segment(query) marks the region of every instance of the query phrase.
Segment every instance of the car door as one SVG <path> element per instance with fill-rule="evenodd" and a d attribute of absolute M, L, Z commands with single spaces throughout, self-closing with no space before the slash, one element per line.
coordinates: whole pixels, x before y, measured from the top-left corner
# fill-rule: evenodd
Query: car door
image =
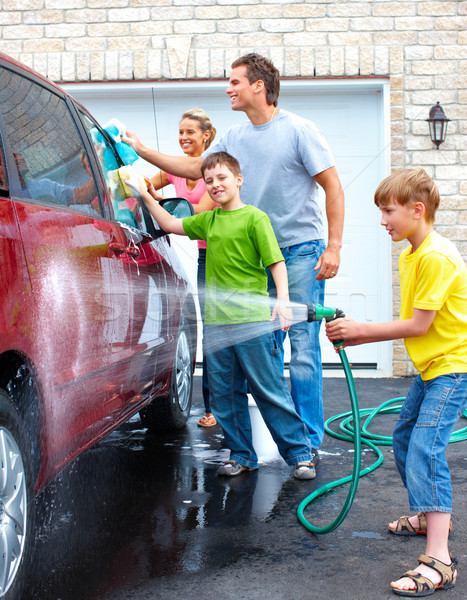
<path fill-rule="evenodd" d="M 129 171 L 128 167 L 122 168 L 122 163 L 111 140 L 101 126 L 79 107 L 76 107 L 79 117 L 93 146 L 105 180 L 107 206 L 113 213 L 114 227 L 119 227 L 126 240 L 121 253 L 121 259 L 130 270 L 130 305 L 131 339 L 129 346 L 132 356 L 131 366 L 126 373 L 125 389 L 129 404 L 126 410 L 131 410 L 135 402 L 148 400 L 164 387 L 170 374 L 173 357 L 171 343 L 174 338 L 169 311 L 169 298 L 174 306 L 180 302 L 176 290 L 168 290 L 166 272 L 173 272 L 168 263 L 170 251 L 166 237 L 156 230 L 153 221 L 138 196 L 129 195 L 130 191 L 123 183 L 124 173 Z"/>
<path fill-rule="evenodd" d="M 81 136 L 68 103 L 55 88 L 6 66 L 0 66 L 0 123 L 9 164 L 9 187 L 23 244 L 35 309 L 34 327 L 24 333 L 32 342 L 43 393 L 47 441 L 50 459 L 56 466 L 113 426 L 123 411 L 130 395 L 139 395 L 138 385 L 127 389 L 133 369 L 134 319 L 135 309 L 131 271 L 136 267 L 128 251 L 128 238 L 122 226 L 113 220 L 112 210 L 106 203 L 107 191 L 103 185 L 88 141 Z"/>

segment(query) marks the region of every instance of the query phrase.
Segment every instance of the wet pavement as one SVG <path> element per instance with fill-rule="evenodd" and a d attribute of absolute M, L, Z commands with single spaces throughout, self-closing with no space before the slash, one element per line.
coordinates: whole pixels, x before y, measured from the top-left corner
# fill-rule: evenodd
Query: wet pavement
<path fill-rule="evenodd" d="M 315 481 L 294 481 L 290 467 L 277 458 L 265 462 L 259 470 L 230 479 L 216 477 L 217 466 L 229 456 L 222 446 L 221 428 L 201 429 L 196 424 L 202 412 L 199 376 L 195 378 L 194 407 L 187 428 L 181 432 L 162 436 L 148 435 L 136 417 L 75 461 L 45 491 L 38 500 L 39 518 L 37 555 L 26 600 L 244 600 L 303 600 L 307 599 L 372 600 L 395 598 L 388 582 L 416 565 L 416 557 L 424 551 L 424 537 L 403 538 L 387 533 L 387 522 L 407 513 L 407 500 L 394 464 L 391 447 L 383 447 L 385 458 L 382 467 L 360 480 L 357 495 L 348 516 L 338 529 L 326 535 L 312 535 L 298 522 L 296 512 L 299 502 L 322 484 L 351 474 L 353 465 L 353 445 L 325 434 Z M 448 454 L 454 487 L 454 532 L 451 538 L 451 551 L 459 560 L 459 582 L 446 599 L 459 600 L 466 597 L 467 485 L 466 479 L 467 441 L 449 445 Z M 374 407 L 391 398 L 405 396 L 411 379 L 355 379 L 360 407 Z M 348 487 L 342 485 L 312 504 L 305 514 L 315 526 L 326 526 L 337 516 L 346 498 Z M 345 380 L 337 377 L 324 379 L 325 418 L 351 410 Z M 379 415 L 370 428 L 373 433 L 390 434 L 397 415 Z M 364 450 L 362 468 L 374 463 L 374 453 Z M 458 427 L 467 425 L 462 418 Z"/>

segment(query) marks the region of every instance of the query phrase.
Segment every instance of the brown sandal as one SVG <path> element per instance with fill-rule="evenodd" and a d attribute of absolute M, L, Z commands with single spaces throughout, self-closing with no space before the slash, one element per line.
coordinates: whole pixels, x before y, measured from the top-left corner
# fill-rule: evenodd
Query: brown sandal
<path fill-rule="evenodd" d="M 417 516 L 419 520 L 419 527 L 414 527 L 409 521 L 410 516 L 404 516 L 400 517 L 397 523 L 396 529 L 390 529 L 388 526 L 389 532 L 390 532 L 396 535 L 404 536 L 427 535 L 426 518 L 424 512 L 418 512 Z M 452 532 L 452 520 L 451 518 L 449 531 Z"/>
<path fill-rule="evenodd" d="M 456 569 L 457 559 L 451 559 L 451 564 L 448 565 L 432 557 L 425 555 L 420 555 L 418 559 L 419 564 L 424 564 L 436 571 L 440 574 L 441 580 L 438 584 L 434 584 L 431 580 L 414 570 L 410 570 L 404 573 L 403 577 L 407 577 L 411 579 L 415 582 L 416 588 L 411 590 L 404 590 L 392 588 L 392 591 L 397 595 L 409 597 L 424 597 L 432 594 L 437 590 L 441 589 L 446 590 L 453 588 L 455 586 L 457 575 Z"/>
<path fill-rule="evenodd" d="M 208 413 L 202 417 L 198 422 L 198 426 L 207 428 L 215 426 L 217 423 L 216 419 L 212 413 Z"/>
<path fill-rule="evenodd" d="M 424 512 L 419 512 L 417 516 L 419 520 L 419 527 L 415 527 L 411 524 L 409 520 L 410 516 L 401 516 L 397 522 L 397 525 L 395 529 L 388 528 L 390 532 L 396 535 L 405 536 L 414 536 L 419 534 L 426 535 L 427 531 L 426 526 L 426 520 Z"/>

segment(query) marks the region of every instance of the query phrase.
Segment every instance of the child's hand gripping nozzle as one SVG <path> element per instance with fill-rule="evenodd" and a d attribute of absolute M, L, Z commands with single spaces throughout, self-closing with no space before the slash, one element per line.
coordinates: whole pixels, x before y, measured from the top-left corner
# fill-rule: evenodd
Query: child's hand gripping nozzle
<path fill-rule="evenodd" d="M 341 309 L 330 307 L 324 307 L 318 304 L 311 303 L 307 303 L 308 315 L 307 322 L 319 321 L 325 319 L 327 323 L 336 319 L 345 317 L 345 313 Z M 333 343 L 334 346 L 338 351 L 343 348 L 344 340 L 334 340 Z"/>

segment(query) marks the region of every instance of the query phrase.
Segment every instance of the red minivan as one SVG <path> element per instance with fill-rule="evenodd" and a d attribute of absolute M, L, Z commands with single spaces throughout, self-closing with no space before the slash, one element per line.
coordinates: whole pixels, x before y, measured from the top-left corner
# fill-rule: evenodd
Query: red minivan
<path fill-rule="evenodd" d="M 190 412 L 196 341 L 196 312 L 194 295 L 167 234 L 160 230 L 138 198 L 127 198 L 117 176 L 123 163 L 111 138 L 84 108 L 56 85 L 0 52 L 0 488 L 0 598 L 20 599 L 34 540 L 34 497 L 66 463 L 139 411 L 144 426 L 157 431 L 183 428 Z M 166 204 L 180 216 L 192 214 L 187 201 L 177 199 Z"/>

